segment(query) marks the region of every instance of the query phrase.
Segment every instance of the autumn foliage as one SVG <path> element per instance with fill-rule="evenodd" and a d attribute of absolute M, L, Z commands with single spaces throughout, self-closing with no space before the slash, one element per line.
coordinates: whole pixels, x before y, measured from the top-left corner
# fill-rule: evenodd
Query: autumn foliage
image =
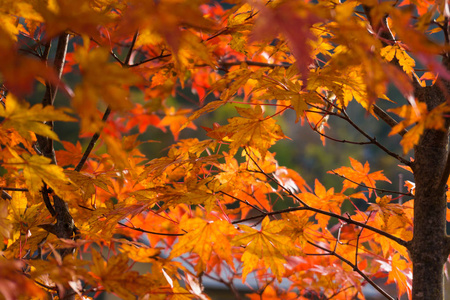
<path fill-rule="evenodd" d="M 1 189 L 0 210 L 0 297 L 7 299 L 45 299 L 47 293 L 62 299 L 86 299 L 108 291 L 123 299 L 208 299 L 201 278 L 211 278 L 237 294 L 236 282 L 247 284 L 246 297 L 254 299 L 363 299 L 363 286 L 372 285 L 386 298 L 393 299 L 372 280 L 379 278 L 397 286 L 398 295 L 412 295 L 412 264 L 406 247 L 413 236 L 413 182 L 406 182 L 408 190 L 402 193 L 395 187 L 381 190 L 394 180 L 365 162 L 350 157 L 347 165 L 324 171 L 342 178 L 342 186 L 328 187 L 319 181 L 305 182 L 300 168 L 279 165 L 271 147 L 286 137 L 280 120 L 318 133 L 324 144 L 333 141 L 354 143 L 356 147 L 376 146 L 410 172 L 410 152 L 427 129 L 444 130 L 450 108 L 447 102 L 430 108 L 414 96 L 415 89 L 436 83 L 437 77 L 450 80 L 450 74 L 438 57 L 450 47 L 439 39 L 448 29 L 448 3 L 422 0 L 389 2 L 350 0 L 341 2 L 332 0 L 234 1 L 170 0 L 153 1 L 77 0 L 3 1 L 0 7 L 0 70 L 2 85 L 0 136 Z M 346 107 L 356 101 L 372 122 L 389 123 L 392 135 L 401 135 L 402 153 L 395 153 L 353 121 Z M 358 141 L 335 140 L 329 118 L 342 119 L 361 135 Z M 173 138 L 163 152 L 143 154 L 147 144 L 157 142 L 150 134 L 156 129 Z M 228 121 L 218 123 L 207 117 L 226 108 Z M 404 98 L 388 99 L 388 85 L 396 88 Z M 147 273 L 134 271 L 134 263 L 148 263 Z M 386 112 L 376 105 L 388 101 L 392 108 Z M 302 142 L 293 140 L 292 145 L 299 148 Z M 291 110 L 296 118 L 284 118 Z"/>

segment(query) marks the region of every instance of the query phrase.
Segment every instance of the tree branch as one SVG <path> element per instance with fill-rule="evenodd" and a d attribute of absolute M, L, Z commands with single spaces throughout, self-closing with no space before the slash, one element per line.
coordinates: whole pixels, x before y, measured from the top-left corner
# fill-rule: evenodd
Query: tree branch
<path fill-rule="evenodd" d="M 269 216 L 279 215 L 283 213 L 287 213 L 297 211 L 310 211 L 327 216 L 338 219 L 347 223 L 355 225 L 369 230 L 381 235 L 394 241 L 400 245 L 409 248 L 410 242 L 404 240 L 386 232 L 382 230 L 363 223 L 361 222 L 355 221 L 349 217 L 347 217 L 330 212 L 319 209 L 312 207 L 307 207 L 301 206 L 303 207 L 297 207 L 289 208 L 281 210 L 269 212 L 255 216 L 250 217 L 238 220 L 232 222 L 232 224 L 237 224 L 258 219 L 266 218 L 264 217 Z"/>
<path fill-rule="evenodd" d="M 364 136 L 375 145 L 382 150 L 387 154 L 393 157 L 402 163 L 410 167 L 411 163 L 411 162 L 405 159 L 399 155 L 393 152 L 388 149 L 374 138 L 370 136 L 363 130 L 352 121 L 348 115 L 345 110 L 342 110 L 343 116 L 344 119 L 354 128 Z"/>
<path fill-rule="evenodd" d="M 395 120 L 382 109 L 378 106 L 375 104 L 373 104 L 373 110 L 375 114 L 383 120 L 387 124 L 392 128 L 398 124 L 399 123 Z M 405 128 L 398 133 L 401 136 L 403 136 L 408 132 Z"/>
<path fill-rule="evenodd" d="M 95 145 L 100 136 L 100 132 L 96 132 L 92 137 L 88 146 L 83 154 L 83 155 L 78 164 L 75 168 L 75 171 L 80 172 L 82 168 L 87 160 Z M 105 123 L 112 109 L 108 106 L 102 118 L 103 123 L 104 121 Z"/>
<path fill-rule="evenodd" d="M 284 190 L 284 192 L 295 199 L 304 206 L 291 208 L 270 212 L 266 212 L 256 216 L 250 217 L 232 222 L 232 224 L 242 223 L 243 222 L 252 220 L 259 219 L 269 216 L 296 211 L 311 211 L 320 214 L 329 216 L 346 222 L 347 223 L 359 226 L 367 229 L 377 233 L 390 239 L 407 248 L 408 248 L 410 243 L 402 239 L 388 233 L 382 230 L 360 222 L 352 220 L 350 217 L 346 217 L 330 212 L 315 208 L 308 205 L 292 192 L 286 188 L 273 178 L 264 172 L 254 159 L 249 155 L 248 151 L 244 148 L 245 152 L 257 167 L 260 171 L 264 175 Z"/>
<path fill-rule="evenodd" d="M 50 200 L 50 196 L 51 192 L 44 181 L 44 185 L 41 191 L 45 205 L 52 216 L 56 218 L 56 224 L 41 224 L 40 227 L 54 234 L 59 238 L 68 239 L 73 239 L 77 234 L 78 230 L 75 225 L 72 217 L 69 211 L 67 203 L 57 195 L 53 194 L 53 206 Z M 59 36 L 54 60 L 53 67 L 57 75 L 58 81 L 60 81 L 62 75 L 66 57 L 69 40 L 69 34 L 65 32 Z M 46 157 L 51 159 L 52 164 L 57 164 L 53 140 L 47 137 L 37 135 L 40 152 Z M 42 106 L 53 106 L 58 88 L 59 82 L 55 84 L 48 81 L 46 83 L 46 91 L 42 101 Z M 59 293 L 59 298 L 66 300 L 74 299 L 74 295 L 71 295 L 72 288 L 66 286 L 65 294 Z M 73 247 L 66 249 L 59 249 L 58 252 L 63 257 L 73 252 Z M 47 62 L 51 43 L 48 42 L 44 51 L 44 58 Z M 44 122 L 53 129 L 53 121 Z"/>
<path fill-rule="evenodd" d="M 69 39 L 69 34 L 64 33 L 59 36 L 53 66 L 58 78 L 59 81 L 62 75 Z M 50 158 L 53 164 L 57 164 L 53 144 L 53 140 L 47 137 L 37 135 L 37 138 L 41 154 L 48 158 Z M 56 95 L 58 87 L 47 81 L 46 84 L 46 91 L 42 101 L 42 106 L 48 106 L 53 105 Z M 49 192 L 45 183 L 41 192 L 46 206 L 50 213 L 55 217 L 55 211 L 49 199 Z M 43 59 L 47 62 L 51 44 L 50 40 L 45 46 Z M 53 121 L 44 122 L 53 129 Z"/>
<path fill-rule="evenodd" d="M 96 132 L 91 139 L 90 142 L 78 164 L 75 168 L 75 171 L 80 172 L 88 158 L 94 147 L 100 136 L 100 132 Z M 116 58 L 123 67 L 130 67 L 129 63 L 130 63 L 132 53 L 139 33 L 136 31 L 134 35 L 128 51 L 124 62 L 121 62 L 116 56 Z M 102 121 L 106 122 L 111 112 L 111 109 L 109 105 L 103 114 Z"/>
<path fill-rule="evenodd" d="M 356 272 L 362 277 L 372 286 L 379 292 L 388 299 L 391 300 L 396 300 L 392 297 L 385 291 L 366 275 L 354 264 L 340 255 L 335 252 L 316 244 L 309 241 L 307 241 L 309 244 L 322 250 L 326 252 L 330 255 L 336 256 L 337 258 L 351 267 Z M 312 256 L 317 255 L 319 254 L 306 254 Z"/>
<path fill-rule="evenodd" d="M 162 55 L 163 51 L 160 55 L 155 57 L 143 60 L 137 63 L 135 63 L 128 66 L 131 67 L 135 67 L 146 63 L 155 60 L 164 58 L 169 57 L 172 55 L 170 54 L 163 54 Z"/>
<path fill-rule="evenodd" d="M 11 200 L 12 198 L 12 196 L 8 193 L 6 191 L 2 190 L 2 193 L 1 198 L 5 200 Z"/>

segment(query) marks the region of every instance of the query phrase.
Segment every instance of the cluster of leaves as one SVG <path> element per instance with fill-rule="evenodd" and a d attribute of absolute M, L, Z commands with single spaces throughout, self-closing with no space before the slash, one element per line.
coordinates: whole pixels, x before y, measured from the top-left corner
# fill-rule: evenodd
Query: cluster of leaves
<path fill-rule="evenodd" d="M 425 37 L 429 30 L 438 33 L 444 17 L 432 18 L 444 10 L 444 4 L 428 5 L 426 1 L 411 1 L 415 4 L 365 1 L 233 1 L 227 6 L 200 0 L 122 1 L 117 0 L 3 1 L 0 10 L 3 22 L 0 28 L 1 75 L 7 95 L 0 106 L 0 150 L 2 199 L 0 203 L 0 227 L 1 243 L 0 292 L 6 300 L 24 297 L 43 299 L 46 293 L 84 297 L 89 293 L 111 292 L 124 299 L 206 298 L 200 280 L 204 275 L 235 290 L 236 281 L 249 284 L 251 299 L 305 299 L 312 296 L 337 299 L 363 298 L 362 288 L 367 282 L 380 289 L 370 278 L 384 278 L 397 284 L 399 294 L 411 293 L 411 264 L 405 246 L 412 237 L 412 201 L 398 205 L 391 196 L 378 196 L 377 182 L 390 182 L 381 171 L 371 172 L 369 165 L 350 158 L 351 166 L 329 171 L 345 178 L 342 190 L 327 189 L 317 179 L 313 187 L 294 170 L 279 165 L 269 148 L 285 136 L 276 118 L 293 109 L 297 120 L 308 124 L 326 140 L 329 116 L 339 117 L 352 125 L 367 141 L 354 144 L 374 144 L 407 166 L 409 161 L 390 151 L 351 121 L 345 108 L 353 100 L 373 115 L 375 101 L 386 98 L 387 84 L 394 83 L 411 104 L 391 110 L 404 119 L 391 130 L 394 135 L 414 126 L 401 140 L 406 154 L 418 141 L 425 128 L 441 129 L 449 109 L 445 104 L 430 110 L 410 98 L 415 84 L 426 85 L 415 75 L 412 54 L 430 71 L 422 79 L 450 76 L 434 58 L 444 48 Z M 172 134 L 176 142 L 168 147 L 167 155 L 150 159 L 141 153 L 142 134 L 151 126 Z M 236 114 L 225 123 L 202 127 L 209 139 L 179 139 L 181 130 L 196 129 L 196 118 L 226 106 L 235 106 Z M 92 153 L 57 136 L 53 129 L 53 121 L 80 123 L 80 138 L 93 136 L 92 147 L 101 131 L 100 146 Z M 53 96 L 57 91 L 70 101 L 70 108 L 45 102 L 31 106 L 24 100 L 44 86 Z M 63 200 L 75 224 L 74 235 L 62 238 L 55 229 L 62 216 L 50 208 Z M 69 50 L 59 70 L 51 41 L 60 43 L 70 34 Z M 49 157 L 37 144 L 42 137 L 62 144 L 63 148 Z M 172 103 L 188 87 L 196 109 Z M 400 42 L 383 39 L 385 15 L 391 16 L 388 22 Z M 367 209 L 343 210 L 343 202 L 354 204 L 355 200 L 367 202 Z M 150 271 L 144 275 L 131 269 L 135 262 L 150 263 Z M 293 205 L 280 211 L 274 210 L 274 202 L 290 198 Z M 71 76 L 79 78 L 76 83 L 68 81 Z M 413 196 L 412 190 L 400 196 Z"/>

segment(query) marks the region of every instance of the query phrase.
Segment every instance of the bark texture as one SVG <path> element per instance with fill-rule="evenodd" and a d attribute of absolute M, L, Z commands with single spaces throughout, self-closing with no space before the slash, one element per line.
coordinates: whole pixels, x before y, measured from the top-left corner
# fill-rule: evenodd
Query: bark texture
<path fill-rule="evenodd" d="M 448 239 L 446 232 L 446 211 L 447 207 L 446 186 L 440 184 L 442 178 L 445 174 L 444 170 L 447 163 L 449 131 L 447 122 L 446 130 L 425 130 L 418 144 L 414 149 L 414 162 L 412 166 L 414 174 L 416 187 L 414 203 L 414 235 L 409 248 L 410 253 L 413 264 L 413 300 L 444 299 L 444 281 L 443 268 L 449 254 Z M 421 101 L 426 103 L 429 110 L 444 102 L 446 98 L 441 90 L 449 90 L 443 82 L 436 85 L 417 90 L 416 96 Z"/>

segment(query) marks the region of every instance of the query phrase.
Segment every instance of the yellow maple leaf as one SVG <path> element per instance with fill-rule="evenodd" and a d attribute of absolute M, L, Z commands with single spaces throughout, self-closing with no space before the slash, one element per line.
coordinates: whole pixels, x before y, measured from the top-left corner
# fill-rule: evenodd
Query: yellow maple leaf
<path fill-rule="evenodd" d="M 137 286 L 138 282 L 139 273 L 135 271 L 130 271 L 128 263 L 129 259 L 125 253 L 110 257 L 106 263 L 100 253 L 92 249 L 92 258 L 93 264 L 91 267 L 91 273 L 94 278 L 96 278 L 107 291 L 115 293 L 122 299 L 135 299 L 134 293 L 139 287 Z"/>
<path fill-rule="evenodd" d="M 415 60 L 408 55 L 405 50 L 398 48 L 395 54 L 395 55 L 399 62 L 400 66 L 402 66 L 403 69 L 408 75 L 413 73 L 414 71 L 415 64 Z"/>
<path fill-rule="evenodd" d="M 261 154 L 261 157 L 265 157 L 267 151 L 276 141 L 285 137 L 280 127 L 273 118 L 263 118 L 263 112 L 260 106 L 256 106 L 254 109 L 250 108 L 235 107 L 241 116 L 228 119 L 229 124 L 215 128 L 208 133 L 208 135 L 215 133 L 226 133 L 225 141 L 230 141 L 230 155 L 234 155 L 240 147 L 249 147 Z"/>
<path fill-rule="evenodd" d="M 246 247 L 242 256 L 243 267 L 242 280 L 245 281 L 248 274 L 252 271 L 258 268 L 258 265 L 261 264 L 265 267 L 269 267 L 280 283 L 285 269 L 284 264 L 286 263 L 285 256 L 294 255 L 298 255 L 301 251 L 297 248 L 296 248 L 290 238 L 279 234 L 284 228 L 284 221 L 270 221 L 267 216 L 262 222 L 260 231 L 245 225 L 240 225 L 239 227 L 244 233 L 235 237 L 232 242 L 236 245 Z"/>
<path fill-rule="evenodd" d="M 123 243 L 120 247 L 122 248 L 123 252 L 127 253 L 128 257 L 133 260 L 137 262 L 150 263 L 155 261 L 154 257 L 158 255 L 161 251 L 159 249 L 151 248 L 146 246 L 138 247 L 130 245 L 124 244 Z"/>
<path fill-rule="evenodd" d="M 181 222 L 181 228 L 188 232 L 188 233 L 180 237 L 179 241 L 174 247 L 171 253 L 170 258 L 176 257 L 188 252 L 192 252 L 199 255 L 199 260 L 195 268 L 198 273 L 204 271 L 213 251 L 222 259 L 226 261 L 229 265 L 233 265 L 231 250 L 230 236 L 236 235 L 237 231 L 228 221 L 219 220 L 214 222 L 208 222 L 199 218 L 194 218 L 192 219 L 186 219 Z"/>
<path fill-rule="evenodd" d="M 310 215 L 304 212 L 291 212 L 293 213 L 283 214 L 283 219 L 285 227 L 281 233 L 282 234 L 289 237 L 291 241 L 298 243 L 302 247 L 306 246 L 307 240 L 313 240 L 318 237 L 313 232 L 317 232 L 320 225 L 315 224 L 310 221 Z"/>
<path fill-rule="evenodd" d="M 6 201 L 0 201 L 0 237 L 6 239 L 10 238 L 12 229 L 13 229 L 11 222 L 8 219 L 8 202 Z"/>
<path fill-rule="evenodd" d="M 69 182 L 61 167 L 51 163 L 51 159 L 37 155 L 30 155 L 26 153 L 20 156 L 12 150 L 14 157 L 7 162 L 19 168 L 22 168 L 29 193 L 38 193 L 43 185 L 43 182 L 47 183 L 58 195 L 63 195 L 66 190 L 67 193 L 67 185 Z"/>
<path fill-rule="evenodd" d="M 392 45 L 387 45 L 389 46 L 383 47 L 380 51 L 380 55 L 388 61 L 390 61 L 395 57 L 396 51 L 396 47 Z"/>
<path fill-rule="evenodd" d="M 66 114 L 70 110 L 56 108 L 52 106 L 48 106 L 44 107 L 40 104 L 36 104 L 30 108 L 28 102 L 21 103 L 11 94 L 7 98 L 6 109 L 0 104 L 0 116 L 4 118 L 2 125 L 3 128 L 13 128 L 18 131 L 21 135 L 29 140 L 32 138 L 29 133 L 30 131 L 40 135 L 48 137 L 55 140 L 59 140 L 55 132 L 51 130 L 51 127 L 43 123 L 46 121 L 75 121 L 75 119 Z"/>
<path fill-rule="evenodd" d="M 367 210 L 368 211 L 374 211 L 378 213 L 375 218 L 379 217 L 380 221 L 377 225 L 381 227 L 384 231 L 388 223 L 389 219 L 397 215 L 401 220 L 402 227 L 404 227 L 408 224 L 412 226 L 412 220 L 409 220 L 406 216 L 401 205 L 397 203 L 391 203 L 393 197 L 389 196 L 383 196 L 382 198 L 378 197 L 376 199 L 376 203 L 371 203 Z M 386 231 L 389 232 L 389 230 Z"/>

